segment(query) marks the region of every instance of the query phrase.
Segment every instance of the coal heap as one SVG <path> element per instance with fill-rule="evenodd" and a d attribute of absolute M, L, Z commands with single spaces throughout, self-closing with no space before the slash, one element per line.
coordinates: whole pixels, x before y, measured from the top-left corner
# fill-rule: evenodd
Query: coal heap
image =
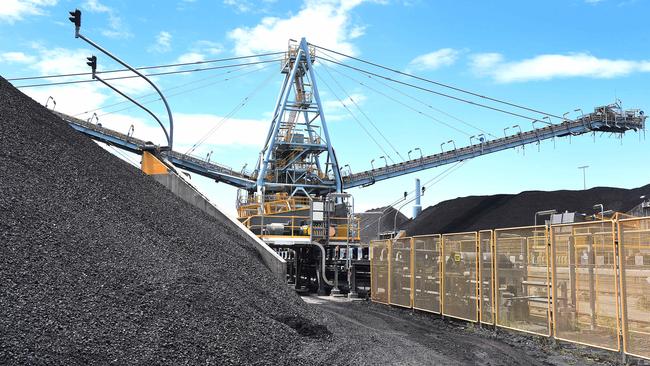
<path fill-rule="evenodd" d="M 391 206 L 385 206 L 383 207 L 375 208 L 356 215 L 360 218 L 360 238 L 362 243 L 368 243 L 372 240 L 378 239 L 378 233 L 392 232 L 396 223 L 397 228 L 398 228 L 409 220 L 405 215 L 400 212 L 395 216 L 397 210 Z"/>
<path fill-rule="evenodd" d="M 628 189 L 601 187 L 577 191 L 566 190 L 552 191 L 527 191 L 516 194 L 503 194 L 488 196 L 469 196 L 441 202 L 424 210 L 416 219 L 407 222 L 400 228 L 406 231 L 408 236 L 441 233 L 448 233 L 533 225 L 535 212 L 544 210 L 555 209 L 559 212 L 565 211 L 583 213 L 590 215 L 595 212 L 593 206 L 600 203 L 604 204 L 605 209 L 623 212 L 627 212 L 642 202 L 640 196 L 650 194 L 650 185 L 634 189 Z M 539 218 L 538 222 L 542 222 L 549 217 Z"/>
<path fill-rule="evenodd" d="M 293 358 L 302 340 L 327 338 L 329 331 L 316 320 L 316 315 L 289 289 L 272 276 L 248 242 L 221 222 L 188 205 L 137 169 L 114 157 L 89 139 L 74 131 L 56 116 L 0 78 L 0 262 L 0 364 L 80 364 L 103 363 L 132 364 L 302 364 L 308 361 Z"/>

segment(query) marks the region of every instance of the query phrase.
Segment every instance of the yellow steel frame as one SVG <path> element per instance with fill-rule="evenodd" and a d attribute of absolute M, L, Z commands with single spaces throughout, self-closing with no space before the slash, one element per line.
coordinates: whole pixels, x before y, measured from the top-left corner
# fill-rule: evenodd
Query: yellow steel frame
<path fill-rule="evenodd" d="M 553 249 L 553 259 L 551 262 L 551 270 L 553 289 L 552 298 L 557 298 L 557 279 L 554 277 L 557 270 L 557 264 L 555 260 L 555 233 L 553 229 L 567 227 L 571 227 L 571 234 L 574 238 L 579 235 L 584 235 L 584 233 L 576 233 L 576 229 L 592 226 L 595 224 L 601 224 L 609 223 L 611 230 L 611 237 L 612 253 L 616 253 L 616 245 L 615 222 L 608 220 L 597 221 L 578 223 L 552 225 L 550 232 L 551 246 Z M 558 336 L 557 331 L 557 315 L 552 317 L 552 323 L 553 335 L 556 339 L 572 343 L 579 344 L 612 351 L 620 351 L 620 337 L 617 336 L 617 347 L 615 348 L 579 341 L 569 339 Z M 620 315 L 619 302 L 616 300 L 616 334 L 620 335 Z M 615 295 L 619 293 L 619 277 L 616 270 L 614 270 Z M 557 301 L 553 301 L 553 314 L 557 314 Z M 600 288 L 596 283 L 596 289 Z M 578 311 L 576 303 L 576 312 Z M 597 282 L 598 277 L 595 278 Z"/>
<path fill-rule="evenodd" d="M 427 238 L 438 239 L 438 243 L 440 255 L 438 261 L 438 279 L 439 283 L 438 296 L 439 311 L 433 311 L 428 309 L 417 307 L 415 305 L 415 298 L 413 301 L 413 308 L 419 310 L 429 312 L 436 314 L 441 314 L 442 298 L 442 281 L 443 283 L 442 274 L 442 263 L 443 259 L 442 254 L 442 236 L 439 234 L 435 234 L 431 235 L 422 235 L 413 237 L 413 252 L 415 255 L 415 239 L 425 239 Z M 415 260 L 413 263 L 413 268 L 415 271 Z M 415 294 L 415 288 L 413 292 Z"/>
<path fill-rule="evenodd" d="M 632 353 L 627 340 L 632 332 L 628 327 L 627 304 L 627 290 L 624 282 L 625 270 L 625 244 L 622 239 L 623 230 L 622 225 L 629 223 L 650 223 L 650 217 L 618 219 L 624 215 L 617 215 L 613 220 L 545 226 L 527 226 L 472 232 L 426 235 L 397 239 L 402 240 L 408 239 L 410 243 L 410 306 L 392 303 L 391 297 L 393 254 L 393 240 L 382 241 L 388 253 L 387 264 L 386 304 L 407 307 L 472 322 L 494 324 L 498 327 L 548 337 L 552 335 L 559 340 L 614 351 L 622 350 L 628 355 L 641 358 L 650 359 L 650 356 Z M 551 300 L 557 297 L 557 281 L 556 274 L 558 263 L 556 256 L 556 234 L 552 230 L 556 228 L 570 227 L 572 236 L 577 237 L 594 234 L 588 231 L 583 233 L 579 230 L 603 222 L 610 231 L 601 233 L 604 241 L 611 231 L 612 253 L 616 253 L 614 276 L 616 300 L 615 308 L 617 341 L 617 348 L 608 347 L 569 339 L 565 337 L 558 337 L 557 326 L 557 302 Z M 546 287 L 547 293 L 546 297 L 548 328 L 548 334 L 499 324 L 499 307 L 497 302 L 498 270 L 497 260 L 498 246 L 497 240 L 499 233 L 515 230 L 530 230 L 534 234 L 526 240 L 526 251 L 531 252 L 529 238 L 536 240 L 542 239 L 545 247 Z M 446 262 L 445 258 L 446 242 L 451 236 L 473 235 L 476 246 L 476 274 L 475 278 L 476 316 L 476 320 L 455 316 L 445 312 L 445 286 Z M 439 255 L 437 273 L 439 277 L 439 312 L 415 306 L 415 292 L 416 250 L 415 242 L 418 238 L 430 238 L 437 239 Z M 490 234 L 491 274 L 489 280 L 491 284 L 491 293 L 492 323 L 484 321 L 482 304 L 483 298 L 483 275 L 481 234 Z M 375 261 L 373 247 L 379 240 L 370 243 L 371 280 L 375 275 Z M 537 236 L 534 232 L 543 230 L 543 236 Z M 609 240 L 601 242 L 603 246 L 609 246 Z M 371 300 L 381 303 L 373 295 Z M 600 250 L 596 244 L 593 251 Z M 634 334 L 649 333 L 634 331 Z M 642 232 L 650 232 L 649 227 Z M 639 241 L 639 251 L 642 246 Z M 601 288 L 596 283 L 596 289 Z"/>

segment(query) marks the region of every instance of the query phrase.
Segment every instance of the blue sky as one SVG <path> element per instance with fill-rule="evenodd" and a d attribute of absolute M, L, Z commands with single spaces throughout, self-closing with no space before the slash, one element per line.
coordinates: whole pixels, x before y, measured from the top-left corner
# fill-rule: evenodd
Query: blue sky
<path fill-rule="evenodd" d="M 14 77 L 88 71 L 84 59 L 95 51 L 74 36 L 67 12 L 77 7 L 83 11 L 82 32 L 135 66 L 194 61 L 285 50 L 289 38 L 307 37 L 308 41 L 398 69 L 559 115 L 580 107 L 585 111 L 621 99 L 624 107 L 649 109 L 650 56 L 647 51 L 649 36 L 647 29 L 648 0 L 584 0 L 480 2 L 470 1 L 239 1 L 175 0 L 150 2 L 119 0 L 3 0 L 0 5 L 0 76 Z M 317 72 L 333 90 L 319 83 L 332 138 L 341 165 L 349 164 L 354 172 L 369 169 L 372 158 L 378 166 L 384 154 L 334 96 L 350 96 L 402 155 L 419 146 L 425 154 L 439 152 L 441 143 L 451 140 L 458 146 L 469 143 L 467 135 L 483 130 L 500 137 L 505 127 L 516 125 L 529 130 L 530 122 L 410 89 L 399 89 L 422 103 L 395 93 L 381 84 L 365 83 L 398 99 L 400 104 L 356 82 L 364 77 L 339 67 L 322 68 L 317 60 Z M 643 135 L 633 133 L 621 138 L 588 135 L 545 142 L 538 146 L 506 151 L 468 161 L 446 178 L 428 189 L 422 203 L 426 206 L 458 196 L 520 192 L 526 190 L 582 189 L 582 174 L 576 167 L 588 164 L 587 185 L 632 188 L 650 183 L 650 172 L 642 167 L 650 146 Z M 212 160 L 234 167 L 253 166 L 270 122 L 269 118 L 282 78 L 276 63 L 263 67 L 251 66 L 226 75 L 223 70 L 154 78 L 167 94 L 181 92 L 169 99 L 177 123 L 176 140 L 178 150 L 186 150 L 216 124 L 221 126 L 194 153 L 203 156 L 212 151 Z M 123 100 L 99 84 L 88 84 L 22 89 L 42 104 L 52 95 L 58 103 L 56 109 L 88 119 L 96 108 L 103 125 L 125 132 L 134 124 L 136 136 L 163 143 L 160 132 L 145 114 L 127 104 L 105 107 Z M 426 181 L 445 170 L 438 168 L 386 181 L 361 189 L 352 189 L 359 210 L 388 204 L 412 188 L 416 176 Z M 234 213 L 235 189 L 194 176 L 192 181 L 222 208 Z M 343 101 L 396 161 L 398 157 L 348 99 Z M 116 83 L 135 97 L 151 91 L 137 79 Z M 249 101 L 231 119 L 221 120 L 249 95 Z M 118 67 L 98 54 L 99 71 Z M 433 118 L 463 129 L 466 135 L 444 125 Z M 151 109 L 163 113 L 159 103 L 150 103 Z M 479 128 L 473 129 L 448 114 Z M 433 117 L 424 116 L 412 110 L 417 109 Z"/>

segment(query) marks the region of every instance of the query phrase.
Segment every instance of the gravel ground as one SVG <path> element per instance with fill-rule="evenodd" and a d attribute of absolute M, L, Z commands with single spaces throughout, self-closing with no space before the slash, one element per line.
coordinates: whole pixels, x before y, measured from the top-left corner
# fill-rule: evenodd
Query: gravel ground
<path fill-rule="evenodd" d="M 245 240 L 218 221 L 181 201 L 153 180 L 73 130 L 54 115 L 0 79 L 0 320 L 0 365 L 38 364 L 57 365 L 115 364 L 316 365 L 437 364 L 526 365 L 593 364 L 609 360 L 592 357 L 594 353 L 568 354 L 543 343 L 521 335 L 497 337 L 490 331 L 468 328 L 466 324 L 444 321 L 431 316 L 367 302 L 308 304 L 272 276 Z"/>

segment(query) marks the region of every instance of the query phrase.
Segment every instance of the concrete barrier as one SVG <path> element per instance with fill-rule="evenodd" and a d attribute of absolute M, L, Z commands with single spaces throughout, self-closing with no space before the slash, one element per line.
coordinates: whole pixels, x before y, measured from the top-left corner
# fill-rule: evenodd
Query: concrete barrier
<path fill-rule="evenodd" d="M 149 175 L 155 180 L 164 186 L 177 196 L 193 206 L 198 208 L 207 214 L 217 219 L 232 229 L 241 233 L 242 237 L 248 241 L 257 251 L 265 264 L 281 282 L 286 282 L 286 261 L 282 258 L 272 249 L 235 218 L 225 213 L 198 191 L 195 187 L 173 172 L 169 172 L 165 174 L 155 174 Z"/>

